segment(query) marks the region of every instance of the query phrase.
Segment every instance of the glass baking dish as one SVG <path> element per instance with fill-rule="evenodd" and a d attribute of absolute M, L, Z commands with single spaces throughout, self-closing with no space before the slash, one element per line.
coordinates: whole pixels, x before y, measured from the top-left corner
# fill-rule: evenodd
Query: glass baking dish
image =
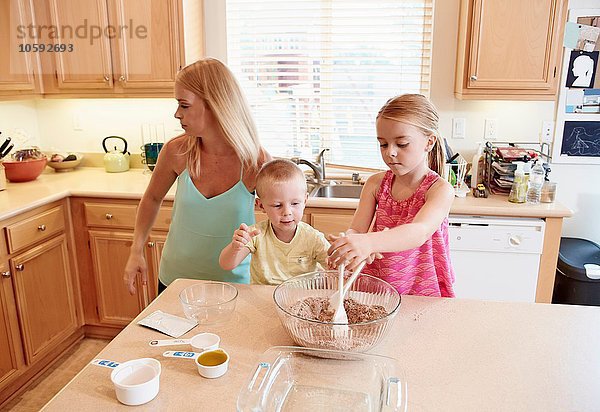
<path fill-rule="evenodd" d="M 407 411 L 407 385 L 396 360 L 388 357 L 362 353 L 297 347 L 277 346 L 269 349 L 262 355 L 257 366 L 239 393 L 237 401 L 237 410 L 241 412 L 289 412 L 325 410 L 329 412 L 344 411 L 375 412 Z"/>

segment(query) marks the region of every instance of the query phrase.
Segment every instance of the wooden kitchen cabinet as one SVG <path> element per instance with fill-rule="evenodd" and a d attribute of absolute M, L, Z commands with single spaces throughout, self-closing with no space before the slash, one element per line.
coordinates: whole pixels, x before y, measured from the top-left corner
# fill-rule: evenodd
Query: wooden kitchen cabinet
<path fill-rule="evenodd" d="M 126 326 L 147 304 L 145 296 L 147 292 L 138 278 L 136 287 L 138 292 L 131 296 L 125 286 L 123 278 L 124 270 L 129 254 L 130 247 L 133 240 L 133 232 L 88 230 L 91 251 L 96 288 L 96 293 L 99 322 L 103 324 L 119 326 Z"/>
<path fill-rule="evenodd" d="M 11 271 L 15 288 L 16 302 L 24 343 L 26 364 L 30 364 L 43 357 L 59 342 L 65 339 L 79 328 L 76 311 L 76 305 L 66 239 L 65 235 L 61 234 L 42 244 L 16 256 L 11 259 Z"/>
<path fill-rule="evenodd" d="M 19 98 L 31 97 L 41 92 L 39 57 L 37 53 L 29 53 L 20 51 L 24 44 L 31 43 L 27 37 L 20 39 L 18 27 L 27 27 L 35 22 L 32 0 L 0 0 L 0 44 L 3 44 L 0 48 L 0 99 Z"/>
<path fill-rule="evenodd" d="M 160 262 L 167 236 L 166 234 L 157 234 L 155 233 L 150 236 L 147 243 L 147 262 L 151 262 L 148 273 L 148 283 L 147 287 L 148 293 L 148 300 L 151 301 L 158 295 L 157 285 L 158 287 L 158 277 L 160 265 Z"/>
<path fill-rule="evenodd" d="M 21 387 L 40 373 L 64 351 L 83 336 L 79 289 L 72 249 L 69 211 L 67 202 L 63 199 L 12 217 L 0 222 L 0 317 L 0 405 Z"/>
<path fill-rule="evenodd" d="M 23 366 L 23 357 L 22 344 L 19 332 L 18 321 L 11 277 L 11 273 L 7 263 L 0 261 L 0 348 L 3 348 L 0 352 L 0 392 L 2 392 L 3 387 L 15 377 Z"/>
<path fill-rule="evenodd" d="M 310 208 L 306 210 L 310 215 L 310 224 L 316 229 L 327 235 L 332 234 L 337 235 L 341 232 L 346 231 L 350 226 L 354 213 L 354 209 L 338 209 L 316 208 Z"/>
<path fill-rule="evenodd" d="M 143 310 L 157 296 L 157 282 L 160 259 L 171 220 L 172 206 L 167 201 L 161 208 L 146 244 L 145 256 L 148 269 L 148 282 L 144 286 L 140 278 L 136 279 L 136 295 L 130 295 L 123 280 L 124 272 L 132 243 L 138 200 L 72 198 L 71 203 L 73 211 L 74 226 L 78 229 L 76 247 L 80 251 L 78 260 L 81 283 L 88 286 L 83 290 L 84 298 L 84 311 L 86 319 L 86 332 L 91 336 L 113 336 Z"/>
<path fill-rule="evenodd" d="M 464 99 L 555 100 L 561 70 L 562 39 L 566 18 L 567 0 L 533 0 L 524 2 L 520 0 L 494 1 L 475 0 L 462 0 L 460 12 L 457 66 L 455 84 L 455 97 Z"/>
<path fill-rule="evenodd" d="M 72 52 L 42 53 L 42 66 L 44 70 L 44 93 L 48 95 L 71 95 L 87 97 L 150 96 L 160 96 L 171 97 L 176 74 L 184 65 L 183 23 L 182 0 L 45 0 L 39 12 L 39 20 L 55 27 L 88 27 L 87 35 L 67 35 L 63 38 L 53 39 L 49 37 L 43 40 L 47 43 L 65 44 Z M 101 34 L 91 37 L 92 29 L 101 29 Z"/>

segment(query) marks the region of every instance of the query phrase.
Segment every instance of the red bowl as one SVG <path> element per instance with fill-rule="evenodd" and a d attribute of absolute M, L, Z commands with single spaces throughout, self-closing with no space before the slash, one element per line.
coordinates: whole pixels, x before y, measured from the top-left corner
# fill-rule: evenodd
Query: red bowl
<path fill-rule="evenodd" d="M 46 157 L 41 159 L 22 161 L 3 161 L 6 177 L 10 182 L 25 182 L 34 180 L 41 174 L 45 167 L 47 162 Z"/>

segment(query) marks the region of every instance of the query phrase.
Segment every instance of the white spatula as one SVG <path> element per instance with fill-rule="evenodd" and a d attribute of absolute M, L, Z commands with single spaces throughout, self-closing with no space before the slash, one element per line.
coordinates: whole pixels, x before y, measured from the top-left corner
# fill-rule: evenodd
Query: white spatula
<path fill-rule="evenodd" d="M 346 295 L 354 282 L 358 277 L 366 264 L 366 260 L 361 262 L 349 278 L 347 282 L 343 285 L 343 273 L 338 279 L 338 289 L 330 298 L 330 306 L 336 308 L 334 314 L 332 321 L 334 323 L 347 323 L 348 319 L 343 304 Z M 342 283 L 340 286 L 340 279 L 342 279 Z"/>

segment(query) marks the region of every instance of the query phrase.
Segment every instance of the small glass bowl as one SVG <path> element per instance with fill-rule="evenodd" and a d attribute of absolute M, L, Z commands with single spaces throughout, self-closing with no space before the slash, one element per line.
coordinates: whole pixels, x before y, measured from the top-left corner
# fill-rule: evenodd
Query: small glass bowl
<path fill-rule="evenodd" d="M 227 283 L 211 281 L 201 281 L 184 289 L 180 292 L 179 296 L 185 315 L 188 319 L 194 320 L 201 324 L 215 324 L 228 321 L 235 309 L 236 301 L 238 294 L 238 289 Z"/>

